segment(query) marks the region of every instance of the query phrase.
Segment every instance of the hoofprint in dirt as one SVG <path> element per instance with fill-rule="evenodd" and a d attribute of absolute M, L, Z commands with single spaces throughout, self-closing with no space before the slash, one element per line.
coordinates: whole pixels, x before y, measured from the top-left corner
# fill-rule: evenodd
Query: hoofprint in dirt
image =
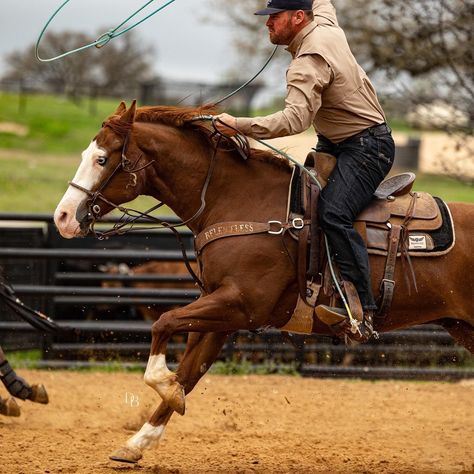
<path fill-rule="evenodd" d="M 157 395 L 144 384 L 140 374 L 113 373 L 41 372 L 24 370 L 24 375 L 30 380 L 42 380 L 50 394 L 50 404 L 44 407 L 22 401 L 22 417 L 15 419 L 0 417 L 0 465 L 2 474 L 65 473 L 112 473 L 134 471 L 145 473 L 311 473 L 315 472 L 440 473 L 474 473 L 474 458 L 472 448 L 474 444 L 474 380 L 455 383 L 423 383 L 398 381 L 378 382 L 323 380 L 281 376 L 224 376 L 206 375 L 189 398 L 185 417 L 175 415 L 160 446 L 152 451 L 135 467 L 108 461 L 108 454 L 139 428 L 157 402 Z"/>

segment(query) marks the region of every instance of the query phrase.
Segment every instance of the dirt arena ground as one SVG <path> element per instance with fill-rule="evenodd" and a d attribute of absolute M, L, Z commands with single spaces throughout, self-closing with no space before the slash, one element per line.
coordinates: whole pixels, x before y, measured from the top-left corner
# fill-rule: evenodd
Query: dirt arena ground
<path fill-rule="evenodd" d="M 0 418 L 0 473 L 5 474 L 72 473 L 112 474 L 134 472 L 147 474 L 196 473 L 474 473 L 474 380 L 457 383 L 373 382 L 325 380 L 277 376 L 205 376 L 188 400 L 185 417 L 173 416 L 159 449 L 148 451 L 137 466 L 110 462 L 107 455 L 138 429 L 157 401 L 154 392 L 143 384 L 140 374 L 112 373 L 79 373 L 59 371 L 43 372 L 20 370 L 31 383 L 42 381 L 48 387 L 51 403 L 46 406 L 23 402 L 21 418 Z"/>

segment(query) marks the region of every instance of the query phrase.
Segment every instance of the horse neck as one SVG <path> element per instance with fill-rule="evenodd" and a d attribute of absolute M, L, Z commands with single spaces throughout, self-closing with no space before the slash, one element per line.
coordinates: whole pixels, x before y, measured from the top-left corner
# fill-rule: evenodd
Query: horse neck
<path fill-rule="evenodd" d="M 151 165 L 145 171 L 145 175 L 142 194 L 151 195 L 172 209 L 181 220 L 186 221 L 195 215 L 201 204 L 201 192 L 208 172 L 213 150 L 205 149 L 202 140 L 196 132 L 186 130 L 186 134 L 181 130 L 162 125 L 152 126 L 148 125 L 143 127 L 145 132 L 136 138 Z M 194 231 L 199 224 L 193 221 L 189 227 Z"/>
<path fill-rule="evenodd" d="M 193 217 L 200 207 L 202 190 L 214 155 L 215 165 L 205 196 L 205 209 L 188 225 L 196 235 L 205 227 L 217 222 L 232 221 L 245 221 L 252 220 L 262 222 L 275 219 L 284 220 L 286 211 L 287 186 L 290 178 L 290 171 L 251 158 L 246 161 L 228 152 L 216 151 L 197 132 L 168 129 L 165 136 L 152 142 L 160 145 L 152 150 L 147 150 L 148 155 L 155 160 L 147 178 L 149 184 L 146 193 L 165 203 L 184 221 Z"/>

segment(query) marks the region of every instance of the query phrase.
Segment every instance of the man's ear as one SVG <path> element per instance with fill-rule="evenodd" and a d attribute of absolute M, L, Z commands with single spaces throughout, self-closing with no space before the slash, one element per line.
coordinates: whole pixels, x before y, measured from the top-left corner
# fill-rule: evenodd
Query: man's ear
<path fill-rule="evenodd" d="M 305 21 L 305 14 L 303 10 L 298 10 L 294 16 L 294 20 L 296 25 L 299 25 Z"/>

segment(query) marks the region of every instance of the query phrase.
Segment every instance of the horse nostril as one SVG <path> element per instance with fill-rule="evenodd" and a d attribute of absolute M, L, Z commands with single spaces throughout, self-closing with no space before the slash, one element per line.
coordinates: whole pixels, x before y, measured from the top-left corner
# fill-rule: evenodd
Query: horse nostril
<path fill-rule="evenodd" d="M 67 222 L 68 218 L 68 214 L 66 211 L 62 211 L 57 218 L 57 222 L 60 224 L 64 224 Z"/>

